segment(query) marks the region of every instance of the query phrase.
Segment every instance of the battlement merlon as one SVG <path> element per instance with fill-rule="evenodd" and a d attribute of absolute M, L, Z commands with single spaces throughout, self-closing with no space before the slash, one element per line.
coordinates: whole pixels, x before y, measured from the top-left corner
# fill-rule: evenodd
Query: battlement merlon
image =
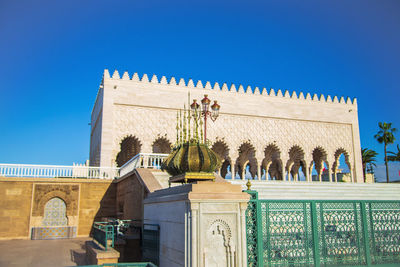
<path fill-rule="evenodd" d="M 301 91 L 298 95 L 295 90 L 291 93 L 286 89 L 283 93 L 281 89 L 275 92 L 273 88 L 268 89 L 256 87 L 252 90 L 251 86 L 247 86 L 245 90 L 242 84 L 237 89 L 234 83 L 230 87 L 224 82 L 221 87 L 217 81 L 212 87 L 210 82 L 208 80 L 205 84 L 199 79 L 195 85 L 193 80 L 189 79 L 187 84 L 183 78 L 180 78 L 178 83 L 176 77 L 171 77 L 168 82 L 166 76 L 162 76 L 160 80 L 158 78 L 154 73 L 150 80 L 148 74 L 143 74 L 141 79 L 137 73 L 133 73 L 132 79 L 127 71 L 124 72 L 122 78 L 117 70 L 114 71 L 112 77 L 106 68 L 104 71 L 103 79 L 130 81 L 145 83 L 157 84 L 199 89 L 207 89 L 216 91 L 231 92 L 254 95 L 260 95 L 272 97 L 280 97 L 292 99 L 308 100 L 325 103 L 336 103 L 357 106 L 357 99 L 354 97 L 352 101 L 350 97 L 342 97 L 334 96 L 333 98 L 329 95 L 325 98 L 324 94 L 319 95 L 315 94 L 312 97 L 310 93 L 305 94 Z"/>
<path fill-rule="evenodd" d="M 117 70 L 112 75 L 105 69 L 103 79 L 104 90 L 111 94 L 112 103 L 116 105 L 139 106 L 178 110 L 182 108 L 182 103 L 186 103 L 188 92 L 193 99 L 201 100 L 206 93 L 211 100 L 217 100 L 221 105 L 221 114 L 257 117 L 268 117 L 273 118 L 328 122 L 351 124 L 358 127 L 357 100 L 348 98 L 333 96 L 335 97 L 299 92 L 294 92 L 262 88 L 255 87 L 254 91 L 249 85 L 246 89 L 240 84 L 237 88 L 234 83 L 228 88 L 226 82 L 221 85 L 217 82 L 212 87 L 210 82 L 194 81 L 190 78 L 186 83 L 183 78 L 177 79 L 172 76 L 169 80 L 163 75 L 160 80 L 155 74 L 150 77 L 145 73 L 141 78 L 135 72 L 131 77 L 126 71 L 121 77 Z"/>

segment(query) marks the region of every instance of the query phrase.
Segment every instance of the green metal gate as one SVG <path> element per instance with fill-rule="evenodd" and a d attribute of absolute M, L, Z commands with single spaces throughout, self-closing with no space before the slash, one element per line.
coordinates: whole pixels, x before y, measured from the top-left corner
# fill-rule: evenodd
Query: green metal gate
<path fill-rule="evenodd" d="M 321 200 L 317 201 L 287 200 L 259 200 L 256 191 L 245 191 L 251 195 L 251 199 L 246 214 L 247 248 L 248 266 L 377 266 L 400 266 L 400 201 L 349 201 Z"/>

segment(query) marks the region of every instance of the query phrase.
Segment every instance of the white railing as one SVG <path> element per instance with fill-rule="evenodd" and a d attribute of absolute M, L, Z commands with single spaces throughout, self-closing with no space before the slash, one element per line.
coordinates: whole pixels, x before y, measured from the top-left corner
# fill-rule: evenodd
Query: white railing
<path fill-rule="evenodd" d="M 81 165 L 67 166 L 45 165 L 19 164 L 4 164 L 0 163 L 0 177 L 24 177 L 59 178 L 79 178 L 102 179 L 113 179 L 121 177 L 137 168 L 145 168 L 160 169 L 162 161 L 169 155 L 167 154 L 141 153 L 135 156 L 119 168 L 107 167 L 96 167 L 86 166 L 82 164 Z"/>
<path fill-rule="evenodd" d="M 160 169 L 162 161 L 169 155 L 167 154 L 166 154 L 144 153 L 139 153 L 141 154 L 138 154 L 132 158 L 122 166 L 120 168 L 120 177 L 121 177 L 137 168 L 147 168 Z"/>
<path fill-rule="evenodd" d="M 0 164 L 0 176 L 7 177 L 31 177 L 54 178 L 80 178 L 103 179 L 113 179 L 119 177 L 119 169 L 110 167 L 101 167 L 79 166 L 67 166 L 45 165 L 17 164 Z"/>

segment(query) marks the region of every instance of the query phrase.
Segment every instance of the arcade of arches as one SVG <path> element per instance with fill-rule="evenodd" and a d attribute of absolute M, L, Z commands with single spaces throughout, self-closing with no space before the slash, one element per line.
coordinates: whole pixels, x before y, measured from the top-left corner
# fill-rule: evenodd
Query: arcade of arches
<path fill-rule="evenodd" d="M 337 148 L 333 155 L 330 157 L 324 148 L 320 146 L 315 148 L 308 156 L 301 146 L 297 145 L 292 146 L 286 153 L 274 143 L 266 145 L 263 151 L 261 158 L 256 156 L 256 148 L 248 141 L 243 143 L 233 152 L 224 141 L 218 140 L 210 148 L 219 155 L 222 163 L 220 169 L 216 170 L 223 177 L 227 179 L 245 179 L 268 180 L 303 181 L 323 181 L 338 182 L 342 180 L 343 172 L 343 167 L 347 168 L 350 180 L 354 182 L 352 167 L 349 160 L 349 154 L 344 148 Z M 135 155 L 141 152 L 141 142 L 136 136 L 129 136 L 120 141 L 121 149 L 116 158 L 117 166 L 121 166 Z M 152 153 L 161 153 L 166 154 L 170 153 L 172 144 L 166 137 L 158 137 L 152 144 Z M 343 156 L 345 166 L 341 165 L 340 160 Z M 327 161 L 331 157 L 331 162 Z"/>

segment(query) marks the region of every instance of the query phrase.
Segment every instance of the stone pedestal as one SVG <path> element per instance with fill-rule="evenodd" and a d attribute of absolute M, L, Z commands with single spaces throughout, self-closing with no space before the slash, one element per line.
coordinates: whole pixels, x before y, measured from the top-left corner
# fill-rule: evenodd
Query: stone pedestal
<path fill-rule="evenodd" d="M 116 250 L 110 247 L 107 251 L 106 251 L 98 246 L 92 241 L 87 241 L 85 245 L 86 249 L 86 260 L 89 264 L 98 265 L 104 264 L 107 263 L 118 263 L 118 260 L 120 256 L 120 253 Z"/>
<path fill-rule="evenodd" d="M 189 266 L 194 267 L 209 266 L 247 266 L 246 247 L 246 235 L 245 212 L 249 198 L 248 193 L 243 193 L 240 186 L 224 182 L 204 181 L 161 190 L 150 194 L 144 203 L 144 217 L 145 223 L 152 223 L 160 225 L 160 267 L 167 266 Z"/>

